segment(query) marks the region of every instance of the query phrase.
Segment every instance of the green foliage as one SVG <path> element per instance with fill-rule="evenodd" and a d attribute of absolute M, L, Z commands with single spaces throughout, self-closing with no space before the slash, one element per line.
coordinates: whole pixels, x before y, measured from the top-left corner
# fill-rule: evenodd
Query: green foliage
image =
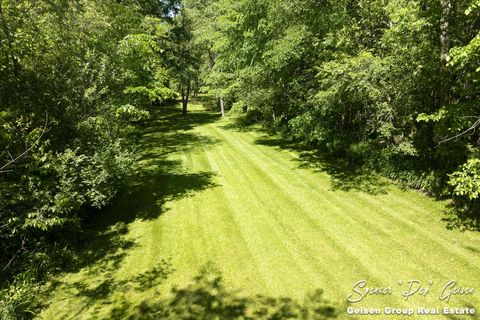
<path fill-rule="evenodd" d="M 149 119 L 150 115 L 149 111 L 144 110 L 140 110 L 137 108 L 129 104 L 121 106 L 116 110 L 116 112 L 115 116 L 122 121 L 126 123 L 131 122 L 135 122 L 143 120 Z"/>
<path fill-rule="evenodd" d="M 171 46 L 167 35 L 171 26 L 169 13 L 177 8 L 177 1 L 158 2 L 141 0 L 125 1 L 25 1 L 0 1 L 0 101 L 2 108 L 0 115 L 0 210 L 0 269 L 6 268 L 0 277 L 0 288 L 9 286 L 15 274 L 39 261 L 33 257 L 49 251 L 49 247 L 73 240 L 75 232 L 82 229 L 82 220 L 88 220 L 95 210 L 106 206 L 116 194 L 129 173 L 134 158 L 132 128 L 148 118 L 153 106 L 175 98 L 165 48 Z M 22 317 L 14 305 L 23 303 L 15 292 L 24 290 L 19 287 L 6 295 L 10 316 Z M 47 266 L 30 281 L 40 281 L 48 275 Z M 3 305 L 1 310 L 7 310 L 8 306 Z"/>
<path fill-rule="evenodd" d="M 342 1 L 291 1 L 212 0 L 208 1 L 187 1 L 186 6 L 196 28 L 195 39 L 204 49 L 204 79 L 206 88 L 216 96 L 225 98 L 228 108 L 264 124 L 267 128 L 306 145 L 345 157 L 380 171 L 387 167 L 388 175 L 424 189 L 445 190 L 448 172 L 452 172 L 478 149 L 478 132 L 472 129 L 463 134 L 478 119 L 480 95 L 479 86 L 479 18 L 477 1 L 458 1 L 450 10 L 449 1 L 384 1 L 380 0 Z M 447 140 L 457 135 L 457 139 Z"/>
<path fill-rule="evenodd" d="M 0 318 L 3 320 L 17 320 L 32 319 L 35 314 L 31 309 L 32 304 L 35 298 L 35 292 L 34 288 L 30 285 L 13 285 L 6 289 L 0 290 Z"/>
<path fill-rule="evenodd" d="M 475 158 L 469 160 L 459 168 L 459 170 L 451 174 L 450 177 L 449 183 L 454 189 L 453 194 L 462 198 L 465 198 L 469 200 L 477 200 L 480 195 L 480 160 Z"/>
<path fill-rule="evenodd" d="M 79 153 L 79 148 L 75 151 L 68 149 L 54 158 L 53 162 L 48 162 L 42 167 L 44 176 L 28 179 L 29 192 L 32 196 L 31 201 L 36 204 L 28 211 L 24 226 L 26 228 L 30 227 L 37 228 L 47 231 L 54 226 L 61 225 L 74 218 L 79 209 L 84 206 L 100 208 L 106 205 L 114 196 L 125 176 L 129 171 L 132 160 L 132 156 L 122 148 L 119 142 L 108 146 L 103 150 L 98 150 L 91 156 Z M 55 184 L 43 177 L 45 176 L 55 177 Z"/>
<path fill-rule="evenodd" d="M 474 11 L 479 9 L 480 7 L 480 1 L 478 0 L 474 0 L 470 5 L 465 11 L 465 15 L 469 15 L 470 14 Z"/>
<path fill-rule="evenodd" d="M 427 115 L 426 113 L 422 113 L 417 116 L 417 122 L 438 122 L 446 119 L 448 112 L 445 108 L 441 108 L 433 114 Z"/>
<path fill-rule="evenodd" d="M 81 229 L 81 221 L 110 202 L 129 173 L 133 158 L 133 128 L 147 119 L 155 107 L 181 95 L 185 114 L 190 95 L 208 91 L 236 116 L 244 114 L 246 122 L 260 122 L 271 132 L 379 171 L 421 189 L 446 190 L 449 172 L 454 196 L 471 203 L 477 200 L 480 186 L 477 180 L 479 143 L 480 65 L 479 2 L 475 0 L 443 1 L 325 0 L 184 0 L 129 0 L 47 1 L 5 0 L 0 2 L 0 235 L 0 265 L 7 265 L 13 274 L 39 243 L 46 242 L 55 234 Z"/>

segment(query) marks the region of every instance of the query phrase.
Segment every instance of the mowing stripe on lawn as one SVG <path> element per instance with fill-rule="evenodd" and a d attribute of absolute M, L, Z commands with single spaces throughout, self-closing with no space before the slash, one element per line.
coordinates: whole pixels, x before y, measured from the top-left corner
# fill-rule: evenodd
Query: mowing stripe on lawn
<path fill-rule="evenodd" d="M 121 307 L 126 316 L 139 304 L 168 294 L 171 287 L 187 285 L 203 266 L 210 264 L 220 271 L 229 287 L 241 290 L 246 297 L 259 294 L 300 298 L 313 289 L 325 289 L 326 296 L 336 300 L 344 300 L 356 280 L 367 279 L 372 286 L 395 286 L 398 280 L 418 279 L 425 282 L 432 279 L 437 286 L 453 277 L 463 285 L 480 288 L 480 240 L 479 233 L 448 230 L 442 220 L 445 203 L 431 199 L 415 191 L 404 190 L 386 181 L 385 194 L 371 194 L 357 190 L 340 190 L 333 187 L 331 176 L 321 163 L 306 163 L 297 151 L 281 148 L 267 142 L 269 138 L 257 130 L 238 131 L 229 129 L 230 119 L 217 120 L 198 105 L 193 105 L 188 117 L 175 116 L 170 112 L 151 122 L 139 147 L 139 161 L 130 187 L 141 191 L 121 195 L 117 204 L 106 210 L 105 218 L 115 220 L 115 215 L 123 212 L 134 217 L 125 221 L 127 232 L 114 241 L 132 243 L 127 248 L 113 250 L 78 272 L 63 275 L 62 282 L 49 298 L 51 304 L 42 315 L 44 319 L 108 319 Z M 139 291 L 122 285 L 143 272 L 150 270 L 164 259 L 169 260 L 175 271 L 155 287 Z M 398 291 L 392 296 L 370 297 L 359 305 L 369 307 L 389 305 L 398 307 L 433 306 L 443 307 L 436 294 L 406 302 Z M 478 307 L 479 296 L 455 297 L 452 307 L 472 304 Z M 139 208 L 123 207 L 126 202 L 140 200 Z M 106 292 L 99 291 L 100 296 L 93 295 L 101 285 L 106 285 Z"/>

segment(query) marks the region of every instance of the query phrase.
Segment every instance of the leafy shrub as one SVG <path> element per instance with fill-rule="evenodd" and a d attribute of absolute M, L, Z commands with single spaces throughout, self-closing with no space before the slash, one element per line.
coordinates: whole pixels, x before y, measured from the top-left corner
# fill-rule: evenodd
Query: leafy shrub
<path fill-rule="evenodd" d="M 88 206 L 98 208 L 105 206 L 116 193 L 124 178 L 129 172 L 133 159 L 132 154 L 124 149 L 119 140 L 98 150 L 91 155 L 81 153 L 77 150 L 68 149 L 56 156 L 50 155 L 51 159 L 41 167 L 42 171 L 41 175 L 33 175 L 23 178 L 30 192 L 31 197 L 29 201 L 32 205 L 28 212 L 24 227 L 31 227 L 46 230 L 54 226 L 60 226 L 70 221 L 75 221 L 77 211 L 82 207 Z M 44 178 L 46 176 L 55 177 L 54 180 Z"/>
<path fill-rule="evenodd" d="M 18 284 L 10 286 L 6 289 L 0 290 L 0 319 L 5 320 L 18 320 L 31 319 L 35 315 L 31 308 L 33 304 L 35 297 L 35 290 L 32 285 L 24 284 Z"/>
<path fill-rule="evenodd" d="M 470 159 L 465 164 L 461 166 L 459 170 L 451 174 L 450 177 L 449 184 L 454 188 L 453 193 L 456 196 L 470 200 L 475 200 L 479 198 L 480 194 L 480 159 Z"/>
<path fill-rule="evenodd" d="M 457 209 L 468 212 L 470 216 L 476 216 L 480 211 L 480 159 L 474 158 L 469 160 L 459 168 L 459 170 L 449 175 L 450 179 L 447 183 L 453 187 L 453 194 L 456 201 Z"/>

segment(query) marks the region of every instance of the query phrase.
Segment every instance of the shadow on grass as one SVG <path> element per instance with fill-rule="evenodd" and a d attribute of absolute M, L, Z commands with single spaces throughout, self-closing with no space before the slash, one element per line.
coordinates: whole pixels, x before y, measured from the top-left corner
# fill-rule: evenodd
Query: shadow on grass
<path fill-rule="evenodd" d="M 342 159 L 336 158 L 296 143 L 290 142 L 283 139 L 277 139 L 266 137 L 255 140 L 255 144 L 274 147 L 285 150 L 289 150 L 297 152 L 300 156 L 294 161 L 298 162 L 298 168 L 309 168 L 314 171 L 327 173 L 331 178 L 332 190 L 349 191 L 359 191 L 374 195 L 384 194 L 388 193 L 388 188 L 390 184 L 387 179 L 383 178 L 379 175 L 369 170 L 364 169 L 361 165 L 355 164 Z"/>
<path fill-rule="evenodd" d="M 90 318 L 120 320 L 126 319 L 135 320 L 150 320 L 163 319 L 167 320 L 228 319 L 248 320 L 261 319 L 269 320 L 298 319 L 309 320 L 332 319 L 337 318 L 340 310 L 346 306 L 337 306 L 323 298 L 323 290 L 319 289 L 307 295 L 302 302 L 289 297 L 274 297 L 262 295 L 246 296 L 239 291 L 227 288 L 223 281 L 221 273 L 210 266 L 204 267 L 185 287 L 173 287 L 169 293 L 166 289 L 165 282 L 174 271 L 169 261 L 163 260 L 153 268 L 130 278 L 119 280 L 114 278 L 115 269 L 111 268 L 102 271 L 102 282 L 96 283 L 74 282 L 63 287 L 68 299 L 75 298 L 77 304 L 80 299 L 83 306 L 74 312 L 65 312 L 62 319 L 76 319 L 83 313 L 88 312 Z M 154 290 L 153 298 L 141 301 L 132 301 L 131 295 L 144 293 L 149 290 Z"/>
<path fill-rule="evenodd" d="M 285 297 L 278 298 L 258 295 L 251 297 L 242 296 L 239 292 L 230 290 L 225 287 L 220 272 L 216 271 L 211 268 L 203 268 L 188 286 L 181 288 L 173 288 L 170 295 L 156 301 L 144 301 L 135 306 L 131 306 L 129 301 L 123 301 L 121 305 L 114 308 L 110 316 L 111 319 L 147 320 L 152 319 L 190 320 L 203 319 L 279 319 L 329 319 L 336 318 L 338 314 L 337 309 L 327 301 L 323 299 L 323 290 L 318 290 L 307 296 L 303 302 L 299 302 L 291 298 Z"/>
<path fill-rule="evenodd" d="M 474 213 L 467 207 L 457 206 L 453 203 L 450 203 L 447 208 L 445 212 L 445 216 L 442 220 L 446 225 L 448 230 L 471 231 L 480 232 L 480 213 Z M 480 250 L 476 249 L 472 247 L 465 247 L 468 249 L 476 253 L 480 253 Z"/>
<path fill-rule="evenodd" d="M 200 95 L 192 99 L 192 101 L 202 104 L 206 109 L 213 112 L 220 113 L 220 104 L 219 99 L 214 97 L 215 96 L 207 95 Z"/>
<path fill-rule="evenodd" d="M 263 132 L 265 131 L 264 129 L 260 129 L 257 125 L 253 124 L 247 120 L 243 117 L 237 117 L 229 119 L 232 120 L 228 123 L 220 127 L 226 130 L 231 130 L 239 132 L 259 131 Z"/>
<path fill-rule="evenodd" d="M 196 149 L 205 149 L 214 145 L 216 141 L 208 137 L 195 134 L 194 128 L 217 120 L 218 116 L 205 112 L 193 112 L 186 116 L 182 116 L 178 108 L 170 107 L 159 110 L 159 118 L 151 120 L 143 124 L 142 132 L 143 136 L 137 148 L 137 156 L 138 160 L 127 184 L 107 208 L 94 212 L 90 212 L 83 223 L 82 233 L 76 235 L 76 246 L 72 255 L 73 262 L 68 264 L 62 271 L 71 272 L 77 272 L 81 269 L 87 267 L 85 272 L 93 276 L 104 275 L 107 280 L 91 292 L 91 295 L 101 297 L 121 284 L 115 282 L 105 273 L 109 270 L 118 270 L 127 252 L 136 245 L 134 240 L 124 237 L 128 232 L 129 224 L 137 219 L 144 220 L 155 219 L 167 210 L 166 205 L 168 201 L 181 199 L 215 186 L 212 172 L 189 172 L 189 168 L 185 168 L 183 163 L 175 158 L 181 158 L 181 154 Z M 60 285 L 66 285 L 58 282 L 53 282 L 50 291 Z M 83 290 L 86 294 L 90 291 Z M 174 159 L 169 158 L 174 155 Z"/>
<path fill-rule="evenodd" d="M 212 112 L 200 111 L 189 111 L 187 115 L 183 116 L 180 109 L 176 106 L 165 106 L 157 108 L 155 112 L 153 112 L 154 116 L 149 120 L 145 121 L 141 125 L 143 129 L 142 134 L 157 133 L 187 131 L 192 129 L 197 126 L 214 122 L 220 118 L 220 115 Z"/>
<path fill-rule="evenodd" d="M 317 151 L 302 144 L 289 141 L 285 139 L 275 138 L 266 135 L 254 142 L 259 145 L 274 147 L 280 149 L 294 151 L 300 154 L 296 160 L 298 163 L 298 168 L 309 168 L 315 171 L 327 173 L 331 178 L 332 189 L 343 191 L 359 191 L 374 195 L 386 194 L 391 183 L 386 179 L 374 172 L 365 169 L 359 164 L 352 163 L 346 160 Z M 267 131 L 251 124 L 244 117 L 240 117 L 233 120 L 229 123 L 220 127 L 226 130 L 230 130 L 240 132 L 245 132 L 254 131 L 264 133 Z"/>
<path fill-rule="evenodd" d="M 137 148 L 138 164 L 125 191 L 119 196 L 114 207 L 109 211 L 123 212 L 124 218 L 127 222 L 137 219 L 155 219 L 164 211 L 164 204 L 168 201 L 180 199 L 215 186 L 212 181 L 214 174 L 210 172 L 189 172 L 190 168 L 185 168 L 183 162 L 177 159 L 184 154 L 207 149 L 218 143 L 218 140 L 200 134 L 194 131 L 195 127 L 208 124 L 218 120 L 219 116 L 206 112 L 192 112 L 185 116 L 181 116 L 179 108 L 162 108 L 159 112 L 163 115 L 147 123 L 141 143 Z M 168 158 L 174 155 L 174 159 Z"/>
<path fill-rule="evenodd" d="M 174 271 L 169 261 L 165 260 L 160 260 L 162 261 L 151 269 L 127 279 L 115 279 L 114 276 L 116 269 L 111 267 L 102 270 L 101 276 L 102 281 L 93 285 L 81 281 L 63 285 L 63 289 L 69 298 L 81 299 L 84 306 L 74 313 L 68 315 L 66 319 L 77 319 L 81 314 L 87 310 L 97 317 L 102 310 L 110 305 L 117 303 L 118 295 L 135 292 L 140 293 L 151 289 L 155 289 L 162 285 L 168 277 Z M 112 313 L 109 319 L 123 319 L 128 310 L 123 303 L 120 307 L 113 308 Z M 122 295 L 122 300 L 127 298 Z"/>

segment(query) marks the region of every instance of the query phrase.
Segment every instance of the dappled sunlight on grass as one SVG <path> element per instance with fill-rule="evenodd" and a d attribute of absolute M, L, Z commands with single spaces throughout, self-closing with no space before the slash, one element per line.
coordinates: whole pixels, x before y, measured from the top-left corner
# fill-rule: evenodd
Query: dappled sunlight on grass
<path fill-rule="evenodd" d="M 335 319 L 338 312 L 335 306 L 323 299 L 323 292 L 318 290 L 308 295 L 303 303 L 287 297 L 271 297 L 259 295 L 253 296 L 243 296 L 241 292 L 228 289 L 223 282 L 221 273 L 208 268 L 203 268 L 186 287 L 178 288 L 173 288 L 169 297 L 165 299 L 156 301 L 144 301 L 134 308 L 134 312 L 130 319 L 219 319 L 276 319 L 280 320 L 287 319 Z"/>
<path fill-rule="evenodd" d="M 255 144 L 274 147 L 281 149 L 295 151 L 298 155 L 294 161 L 298 164 L 298 168 L 309 168 L 316 172 L 323 172 L 328 174 L 331 179 L 332 190 L 349 191 L 361 191 L 370 194 L 375 195 L 388 193 L 389 187 L 393 184 L 373 171 L 364 169 L 360 166 L 341 159 L 335 158 L 314 150 L 310 150 L 303 146 L 280 139 L 265 137 L 255 140 Z"/>
<path fill-rule="evenodd" d="M 143 125 L 143 135 L 137 147 L 138 161 L 126 187 L 110 207 L 97 213 L 79 251 L 78 263 L 56 283 L 52 283 L 46 299 L 50 305 L 42 315 L 47 319 L 327 319 L 337 315 L 341 319 L 345 308 L 342 304 L 355 281 L 367 278 L 371 286 L 385 286 L 406 278 L 433 280 L 438 283 L 454 278 L 467 285 L 480 287 L 479 254 L 480 237 L 477 233 L 448 230 L 443 222 L 445 203 L 396 185 L 351 165 L 278 139 L 266 137 L 262 130 L 228 125 L 232 122 L 195 105 L 187 116 L 181 116 L 179 108 L 159 109 L 156 116 Z M 367 304 L 406 306 L 406 302 L 398 295 L 368 298 Z M 463 305 L 478 298 L 466 299 L 459 297 L 454 304 Z M 437 301 L 433 295 L 421 303 L 433 303 Z"/>

